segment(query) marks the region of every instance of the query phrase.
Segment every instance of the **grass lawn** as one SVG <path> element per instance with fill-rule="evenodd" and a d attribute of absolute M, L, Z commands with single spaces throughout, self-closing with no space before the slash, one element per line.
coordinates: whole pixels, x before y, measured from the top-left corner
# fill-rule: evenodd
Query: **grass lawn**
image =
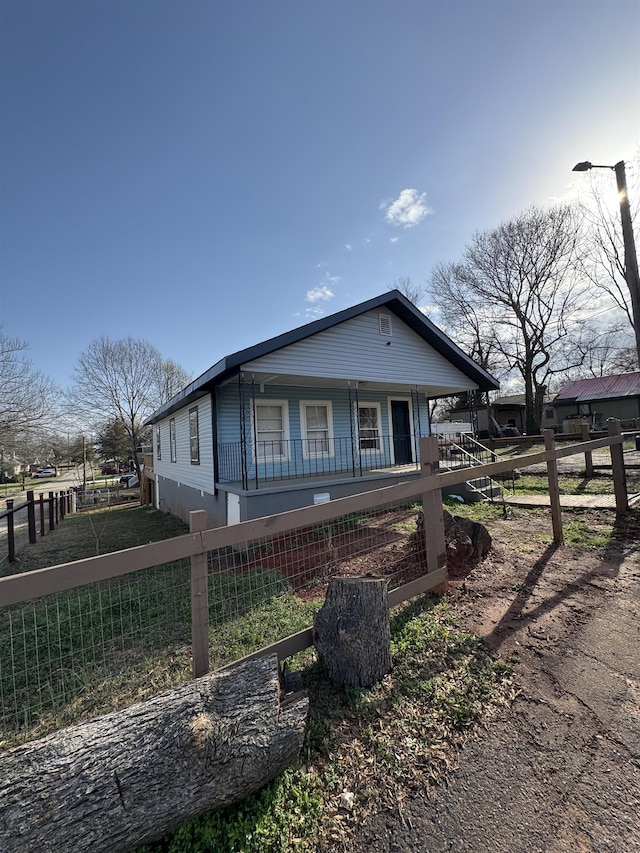
<path fill-rule="evenodd" d="M 0 746 L 29 739 L 152 696 L 191 677 L 190 561 L 182 560 L 40 598 L 0 610 Z M 250 571 L 220 571 L 210 574 L 209 597 L 211 662 L 217 668 L 310 625 L 317 603 L 298 599 L 281 573 L 255 565 Z M 24 572 L 96 555 L 146 544 L 187 533 L 187 525 L 174 517 L 146 507 L 121 506 L 70 515 L 53 531 L 24 550 L 10 571 Z"/>
<path fill-rule="evenodd" d="M 340 689 L 329 682 L 310 649 L 292 663 L 301 669 L 311 703 L 303 761 L 238 805 L 189 821 L 146 851 L 256 851 L 315 851 L 333 839 L 347 837 L 349 818 L 335 806 L 343 790 L 352 791 L 359 811 L 392 798 L 397 787 L 410 783 L 418 767 L 426 786 L 438 780 L 448 767 L 452 747 L 465 737 L 465 732 L 510 695 L 508 670 L 490 657 L 476 639 L 456 628 L 446 602 L 428 596 L 397 609 L 392 618 L 393 671 L 373 690 Z M 0 611 L 0 691 L 4 747 L 153 696 L 190 677 L 189 564 L 183 564 L 158 567 Z M 309 625 L 321 601 L 301 601 L 277 570 L 255 568 L 248 572 L 213 574 L 210 585 L 211 654 L 218 666 Z M 26 571 L 93 555 L 134 546 L 185 533 L 187 527 L 175 518 L 147 508 L 126 506 L 70 516 L 54 531 L 24 552 L 16 569 Z M 500 509 L 483 504 L 483 513 L 494 513 Z"/>
<path fill-rule="evenodd" d="M 446 601 L 426 596 L 396 610 L 391 619 L 393 670 L 381 683 L 369 690 L 338 687 L 329 682 L 319 664 L 311 661 L 307 652 L 303 659 L 303 680 L 309 695 L 310 708 L 302 760 L 271 783 L 238 804 L 190 820 L 158 842 L 139 848 L 138 853 L 286 853 L 319 851 L 334 842 L 337 850 L 348 840 L 353 821 L 348 811 L 338 807 L 343 792 L 353 797 L 353 808 L 361 819 L 371 808 L 397 807 L 398 791 L 417 785 L 426 791 L 449 770 L 454 748 L 463 741 L 470 728 L 493 713 L 496 707 L 511 700 L 513 691 L 507 667 L 491 658 L 477 639 L 457 628 Z"/>

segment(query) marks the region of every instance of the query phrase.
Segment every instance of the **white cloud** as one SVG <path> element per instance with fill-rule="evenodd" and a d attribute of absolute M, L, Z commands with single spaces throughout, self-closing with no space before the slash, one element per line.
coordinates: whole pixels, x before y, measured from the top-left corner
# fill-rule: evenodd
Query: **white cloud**
<path fill-rule="evenodd" d="M 399 241 L 399 238 L 397 237 L 394 237 L 390 238 L 390 240 L 391 243 L 395 243 Z"/>
<path fill-rule="evenodd" d="M 315 303 L 319 301 L 327 301 L 333 298 L 334 294 L 329 288 L 324 285 L 321 285 L 307 292 L 306 299 L 308 302 Z"/>
<path fill-rule="evenodd" d="M 322 308 L 318 306 L 313 306 L 315 307 L 310 307 L 305 310 L 305 317 L 313 319 L 317 319 L 325 314 L 325 312 Z"/>
<path fill-rule="evenodd" d="M 403 189 L 397 199 L 387 206 L 385 217 L 388 222 L 395 225 L 400 225 L 406 228 L 414 227 L 416 225 L 432 211 L 426 203 L 426 193 L 420 193 L 415 189 Z"/>
<path fill-rule="evenodd" d="M 349 251 L 351 251 L 352 248 L 351 244 L 345 244 L 345 248 Z"/>

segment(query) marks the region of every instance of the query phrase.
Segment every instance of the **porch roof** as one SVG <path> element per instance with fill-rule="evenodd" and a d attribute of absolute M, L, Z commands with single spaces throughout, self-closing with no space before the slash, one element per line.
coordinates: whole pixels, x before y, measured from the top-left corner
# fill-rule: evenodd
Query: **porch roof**
<path fill-rule="evenodd" d="M 433 348 L 470 379 L 470 385 L 475 385 L 482 390 L 496 390 L 500 384 L 471 359 L 446 335 L 397 290 L 391 290 L 386 293 L 352 307 L 312 322 L 223 358 L 216 363 L 160 408 L 148 419 L 147 423 L 154 423 L 212 391 L 216 387 L 237 374 L 243 365 L 326 330 L 371 310 L 384 307 L 391 311 Z M 310 385 L 322 381 L 325 385 L 329 377 L 322 379 L 296 376 L 288 378 L 289 384 L 301 384 L 303 378 Z M 460 389 L 449 389 L 436 388 L 431 396 L 455 393 Z M 279 384 L 286 384 L 286 377 L 279 377 Z M 398 390 L 408 387 L 398 385 Z M 369 383 L 367 387 L 373 387 L 374 383 Z M 339 384 L 344 387 L 344 379 Z"/>

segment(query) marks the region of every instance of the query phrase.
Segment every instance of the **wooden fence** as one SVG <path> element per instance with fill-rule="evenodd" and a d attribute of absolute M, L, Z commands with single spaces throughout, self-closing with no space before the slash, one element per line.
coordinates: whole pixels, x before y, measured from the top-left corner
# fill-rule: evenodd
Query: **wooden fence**
<path fill-rule="evenodd" d="M 13 563 L 16 559 L 16 519 L 26 514 L 27 536 L 29 544 L 36 544 L 38 534 L 44 537 L 46 529 L 53 531 L 66 514 L 73 511 L 73 493 L 69 489 L 58 492 L 50 491 L 47 497 L 41 492 L 36 500 L 33 489 L 26 492 L 26 501 L 15 506 L 14 499 L 6 499 L 6 510 L 0 512 L 0 522 L 4 521 L 6 525 L 6 547 L 8 563 Z"/>
<path fill-rule="evenodd" d="M 389 592 L 389 607 L 427 591 L 442 588 L 447 579 L 442 487 L 460 484 L 469 478 L 469 469 L 440 472 L 437 436 L 421 440 L 421 478 L 318 505 L 219 528 L 207 529 L 205 511 L 192 512 L 190 533 L 168 540 L 74 562 L 0 578 L 0 608 L 33 600 L 45 596 L 186 558 L 191 560 L 191 593 L 193 676 L 197 677 L 209 671 L 208 554 L 219 549 L 232 548 L 268 537 L 315 525 L 353 513 L 371 510 L 379 506 L 422 497 L 427 573 Z M 545 450 L 488 463 L 472 469 L 474 477 L 491 476 L 541 463 L 547 464 L 554 542 L 562 542 L 562 518 L 559 497 L 557 459 L 583 453 L 588 466 L 592 450 L 610 447 L 616 510 L 623 513 L 628 507 L 620 421 L 609 421 L 607 437 L 556 448 L 552 429 L 544 432 Z M 313 645 L 309 628 L 268 647 L 283 659 Z M 264 648 L 250 657 L 266 653 Z"/>

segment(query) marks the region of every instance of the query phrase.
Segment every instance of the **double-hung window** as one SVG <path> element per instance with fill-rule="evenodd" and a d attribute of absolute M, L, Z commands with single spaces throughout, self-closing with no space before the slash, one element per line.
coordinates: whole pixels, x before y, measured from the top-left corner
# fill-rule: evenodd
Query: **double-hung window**
<path fill-rule="evenodd" d="M 198 408 L 196 407 L 189 410 L 189 421 L 190 443 L 191 464 L 200 464 L 199 434 L 198 415 Z"/>
<path fill-rule="evenodd" d="M 176 425 L 175 418 L 172 418 L 169 423 L 170 451 L 170 461 L 174 464 L 177 460 L 176 432 Z"/>
<path fill-rule="evenodd" d="M 265 402 L 256 402 L 255 408 L 256 456 L 258 460 L 284 460 L 289 458 L 288 445 L 289 435 L 288 412 L 288 403 L 284 401 L 271 401 Z"/>
<path fill-rule="evenodd" d="M 301 401 L 300 405 L 301 421 L 301 430 L 303 445 L 303 458 L 311 458 L 321 456 L 334 456 L 332 416 L 332 404 L 328 401 Z"/>
<path fill-rule="evenodd" d="M 358 431 L 359 449 L 363 452 L 372 452 L 381 450 L 381 408 L 379 403 L 358 404 Z"/>

